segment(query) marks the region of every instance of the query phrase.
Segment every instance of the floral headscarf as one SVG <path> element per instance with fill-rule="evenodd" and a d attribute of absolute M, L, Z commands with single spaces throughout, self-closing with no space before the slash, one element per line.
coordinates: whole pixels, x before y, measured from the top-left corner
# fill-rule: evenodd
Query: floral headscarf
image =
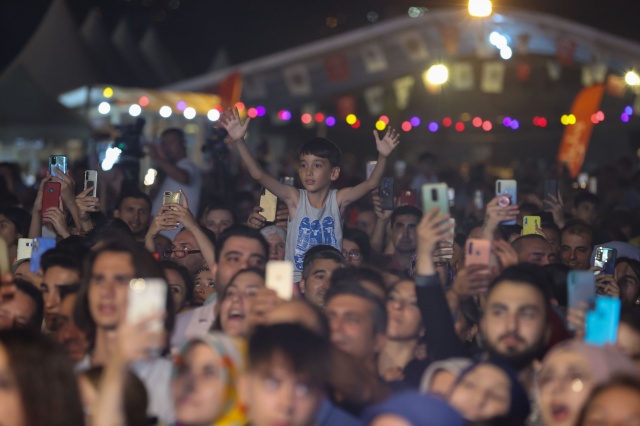
<path fill-rule="evenodd" d="M 194 345 L 202 343 L 207 345 L 220 356 L 222 364 L 222 379 L 225 383 L 224 400 L 220 416 L 211 424 L 215 426 L 245 426 L 248 422 L 245 409 L 242 405 L 238 393 L 238 384 L 240 375 L 244 370 L 246 365 L 247 351 L 245 342 L 238 339 L 232 338 L 221 332 L 211 332 L 203 336 L 192 339 L 181 348 L 178 355 L 174 357 L 174 362 L 173 377 L 177 376 L 180 365 L 184 362 L 184 358 L 186 354 Z"/>

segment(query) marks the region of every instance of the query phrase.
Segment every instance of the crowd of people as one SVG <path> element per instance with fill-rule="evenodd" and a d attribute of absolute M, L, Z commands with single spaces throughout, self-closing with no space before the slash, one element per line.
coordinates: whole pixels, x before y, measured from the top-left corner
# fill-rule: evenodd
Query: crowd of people
<path fill-rule="evenodd" d="M 393 129 L 371 137 L 379 155 L 370 175 L 348 187 L 340 178 L 342 155 L 339 145 L 319 136 L 301 145 L 295 186 L 288 185 L 267 172 L 243 139 L 251 122 L 230 109 L 221 118 L 227 148 L 236 152 L 248 177 L 279 198 L 275 220 L 267 221 L 256 198 L 210 199 L 200 195 L 208 183 L 187 155 L 185 135 L 179 128 L 166 129 L 148 150 L 161 178 L 149 194 L 129 184 L 119 188 L 115 202 L 106 202 L 104 192 L 83 187 L 73 170 L 43 176 L 33 205 L 26 205 L 17 182 L 2 178 L 8 196 L 0 207 L 0 236 L 7 246 L 13 270 L 2 276 L 0 307 L 0 424 L 7 426 L 132 425 L 404 426 L 503 425 L 514 426 L 635 425 L 640 422 L 640 217 L 640 180 L 633 161 L 626 159 L 599 171 L 599 196 L 578 186 L 558 172 L 558 193 L 544 200 L 541 185 L 546 176 L 519 172 L 517 204 L 492 193 L 493 179 L 483 174 L 463 177 L 438 169 L 438 159 L 429 152 L 418 157 L 413 175 L 396 176 L 396 193 L 412 191 L 413 197 L 396 197 L 390 209 L 378 189 L 401 138 Z M 595 273 L 595 292 L 622 302 L 616 342 L 602 346 L 585 342 L 589 305 L 569 306 L 567 278 L 575 269 Z M 138 282 L 166 282 L 165 308 L 133 317 L 131 294 Z M 264 275 L 271 262 L 284 261 L 293 264 L 293 298 L 284 301 Z M 421 185 L 443 181 L 456 190 L 447 212 L 436 207 L 423 211 L 420 193 Z M 19 257 L 19 239 L 53 236 L 57 245 L 41 255 L 36 272 L 29 257 Z M 467 239 L 486 240 L 491 248 L 489 263 L 468 263 Z M 618 250 L 613 274 L 594 265 L 594 252 L 600 245 Z M 45 183 L 60 183 L 60 206 L 42 209 Z M 523 233 L 524 216 L 539 216 L 542 221 L 534 234 Z M 162 201 L 166 191 L 180 194 L 179 202 Z"/>

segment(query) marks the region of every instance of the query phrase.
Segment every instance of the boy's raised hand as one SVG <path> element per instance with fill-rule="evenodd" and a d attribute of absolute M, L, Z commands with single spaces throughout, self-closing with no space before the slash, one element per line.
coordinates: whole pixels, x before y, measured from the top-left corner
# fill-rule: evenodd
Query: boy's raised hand
<path fill-rule="evenodd" d="M 228 133 L 228 137 L 225 139 L 225 143 L 235 142 L 243 138 L 246 132 L 249 123 L 251 119 L 248 116 L 242 124 L 239 113 L 237 108 L 232 109 L 230 108 L 220 116 L 219 121 Z"/>
<path fill-rule="evenodd" d="M 376 140 L 377 149 L 380 155 L 381 155 L 387 158 L 399 143 L 399 133 L 393 128 L 389 127 L 386 133 L 382 139 L 380 139 L 379 134 L 377 130 L 373 130 L 373 133 Z"/>

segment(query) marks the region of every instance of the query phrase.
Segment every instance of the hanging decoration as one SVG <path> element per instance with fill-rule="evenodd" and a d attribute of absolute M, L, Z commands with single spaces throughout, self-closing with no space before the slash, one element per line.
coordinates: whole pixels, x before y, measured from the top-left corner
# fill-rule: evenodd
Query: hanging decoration
<path fill-rule="evenodd" d="M 324 64 L 326 73 L 330 81 L 345 81 L 350 78 L 350 74 L 347 55 L 343 52 L 336 53 L 332 53 L 324 58 Z"/>
<path fill-rule="evenodd" d="M 401 78 L 400 78 L 393 81 L 393 85 L 395 93 L 396 99 L 396 105 L 399 110 L 404 110 L 408 106 L 411 96 L 412 91 L 415 84 L 415 80 L 413 76 L 406 76 Z"/>
<path fill-rule="evenodd" d="M 429 57 L 429 52 L 426 43 L 420 34 L 416 31 L 408 31 L 403 33 L 399 37 L 399 42 L 401 47 L 408 59 L 412 62 L 421 62 L 427 60 Z"/>
<path fill-rule="evenodd" d="M 303 64 L 298 64 L 292 66 L 286 67 L 283 71 L 285 81 L 289 91 L 292 96 L 307 96 L 312 94 L 312 85 L 308 67 Z"/>
<path fill-rule="evenodd" d="M 459 91 L 464 91 L 473 89 L 475 85 L 473 67 L 472 63 L 468 62 L 458 62 L 451 65 L 451 83 L 454 88 Z"/>
<path fill-rule="evenodd" d="M 383 86 L 379 85 L 369 87 L 364 90 L 363 95 L 367 109 L 370 115 L 374 116 L 382 114 L 384 110 L 384 103 L 385 101 L 384 96 L 385 92 Z"/>
<path fill-rule="evenodd" d="M 502 93 L 504 80 L 505 64 L 503 61 L 490 61 L 484 63 L 482 67 L 481 90 L 486 93 L 492 93 L 497 94 Z"/>
<path fill-rule="evenodd" d="M 381 46 L 377 43 L 369 43 L 361 47 L 360 51 L 367 73 L 372 74 L 382 72 L 387 70 L 388 66 L 387 60 L 383 50 Z"/>

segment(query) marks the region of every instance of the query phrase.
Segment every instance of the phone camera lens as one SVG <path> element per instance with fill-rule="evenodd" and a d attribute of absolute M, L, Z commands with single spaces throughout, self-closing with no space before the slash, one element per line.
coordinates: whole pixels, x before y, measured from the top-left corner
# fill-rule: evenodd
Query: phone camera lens
<path fill-rule="evenodd" d="M 56 164 L 57 159 L 55 158 L 57 157 L 52 157 L 51 159 L 51 163 L 54 164 Z"/>

